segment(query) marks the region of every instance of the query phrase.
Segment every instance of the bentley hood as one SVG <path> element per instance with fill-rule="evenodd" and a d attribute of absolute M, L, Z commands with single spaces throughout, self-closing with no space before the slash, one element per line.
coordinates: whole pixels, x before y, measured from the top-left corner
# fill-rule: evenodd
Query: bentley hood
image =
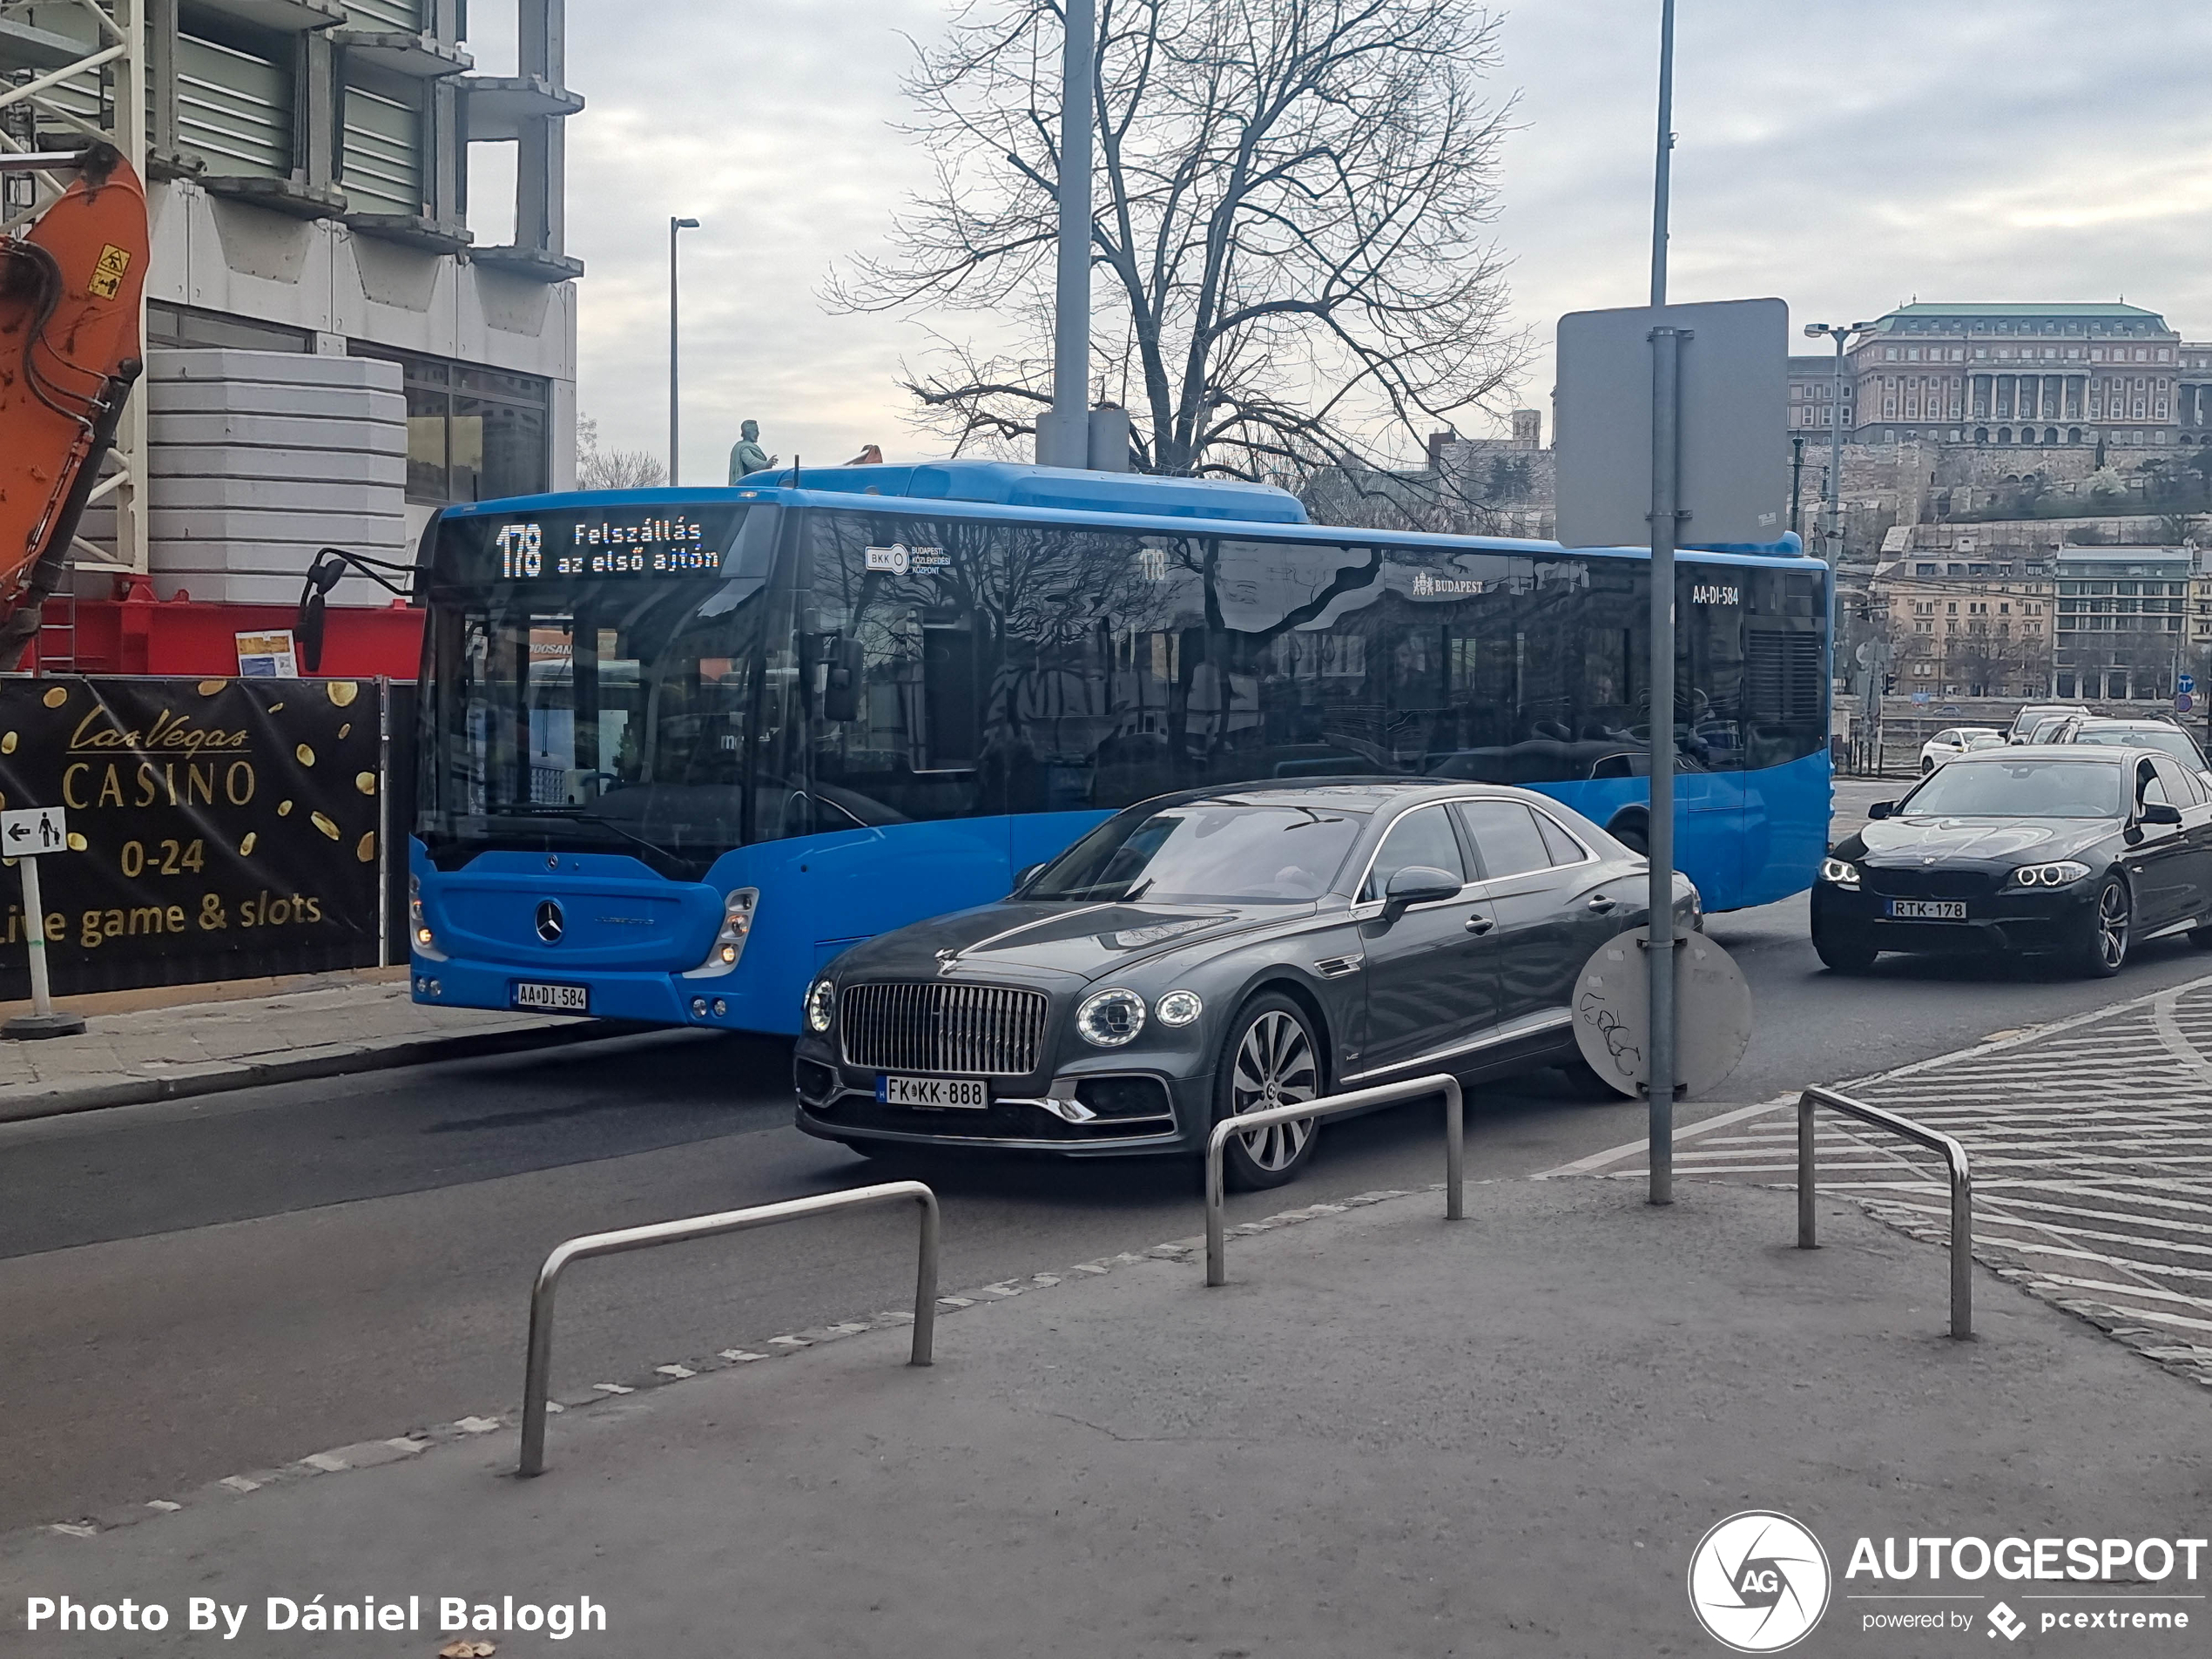
<path fill-rule="evenodd" d="M 838 959 L 837 970 L 843 979 L 875 974 L 922 978 L 949 968 L 1056 974 L 1087 981 L 1125 972 L 1134 964 L 1158 954 L 1311 914 L 1312 906 L 1270 906 L 1131 904 L 1071 905 L 1009 900 L 917 922 L 853 948 Z"/>

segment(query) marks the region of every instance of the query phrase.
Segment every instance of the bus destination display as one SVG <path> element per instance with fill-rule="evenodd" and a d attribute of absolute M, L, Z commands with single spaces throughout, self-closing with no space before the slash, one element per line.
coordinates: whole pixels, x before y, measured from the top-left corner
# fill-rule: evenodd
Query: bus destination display
<path fill-rule="evenodd" d="M 508 581 L 598 576 L 712 575 L 721 569 L 720 536 L 710 539 L 707 526 L 696 517 L 681 514 L 631 521 L 580 516 L 568 523 L 514 522 L 502 524 L 489 540 L 498 557 L 498 577 Z"/>

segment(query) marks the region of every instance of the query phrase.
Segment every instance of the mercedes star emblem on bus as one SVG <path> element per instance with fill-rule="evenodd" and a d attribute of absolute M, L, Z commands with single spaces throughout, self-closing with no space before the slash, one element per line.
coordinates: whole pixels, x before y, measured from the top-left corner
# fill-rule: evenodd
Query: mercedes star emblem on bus
<path fill-rule="evenodd" d="M 548 944 L 557 942 L 563 935 L 564 926 L 563 912 L 557 901 L 550 899 L 541 901 L 536 911 L 536 929 L 540 937 Z"/>

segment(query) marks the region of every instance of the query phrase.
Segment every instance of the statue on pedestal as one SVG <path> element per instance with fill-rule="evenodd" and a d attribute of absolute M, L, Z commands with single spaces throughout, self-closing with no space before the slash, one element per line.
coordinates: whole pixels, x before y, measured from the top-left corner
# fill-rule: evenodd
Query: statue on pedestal
<path fill-rule="evenodd" d="M 731 449 L 727 482 L 733 486 L 748 474 L 765 470 L 778 465 L 778 458 L 769 455 L 759 443 L 759 428 L 757 421 L 748 419 L 742 423 L 740 439 Z"/>

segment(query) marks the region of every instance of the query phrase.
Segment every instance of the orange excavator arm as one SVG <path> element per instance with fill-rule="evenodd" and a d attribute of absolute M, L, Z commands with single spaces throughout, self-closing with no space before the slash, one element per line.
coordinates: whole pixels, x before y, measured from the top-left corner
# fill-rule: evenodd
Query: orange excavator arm
<path fill-rule="evenodd" d="M 0 668 L 14 667 L 39 628 L 40 607 L 59 582 L 81 516 L 143 361 L 138 316 L 151 240 L 144 185 L 113 146 L 97 143 L 83 152 L 57 155 L 0 155 L 0 169 L 73 172 L 77 177 L 22 237 L 0 235 Z"/>

